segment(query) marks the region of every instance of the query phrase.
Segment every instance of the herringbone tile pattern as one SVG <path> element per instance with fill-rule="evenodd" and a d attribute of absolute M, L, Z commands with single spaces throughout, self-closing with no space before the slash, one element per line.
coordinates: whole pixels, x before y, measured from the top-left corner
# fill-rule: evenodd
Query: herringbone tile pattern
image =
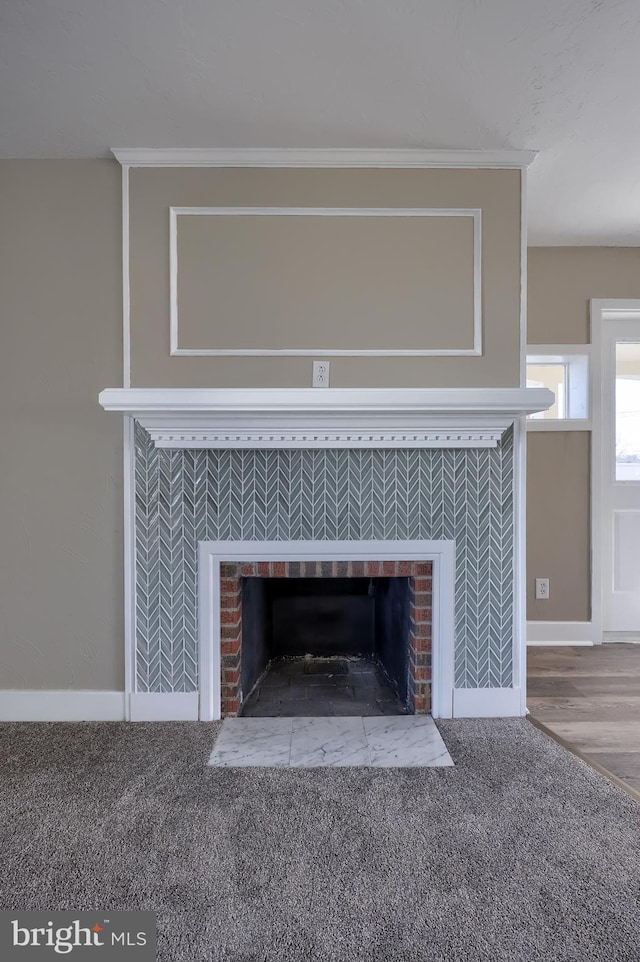
<path fill-rule="evenodd" d="M 455 681 L 457 687 L 509 687 L 512 676 L 513 588 L 513 443 L 511 431 L 495 449 L 212 451 L 156 450 L 145 431 L 136 425 L 136 466 L 137 685 L 140 691 L 192 691 L 197 689 L 197 543 L 201 540 L 363 540 L 456 539 L 456 620 Z"/>

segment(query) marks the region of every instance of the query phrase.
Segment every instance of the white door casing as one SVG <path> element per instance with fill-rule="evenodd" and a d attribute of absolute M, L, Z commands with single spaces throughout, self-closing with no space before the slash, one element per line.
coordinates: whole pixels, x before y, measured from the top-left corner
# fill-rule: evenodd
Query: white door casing
<path fill-rule="evenodd" d="M 592 451 L 592 538 L 594 623 L 598 622 L 600 629 L 595 641 L 601 641 L 603 632 L 640 632 L 640 471 L 632 465 L 616 464 L 616 393 L 622 399 L 624 381 L 616 386 L 616 346 L 622 345 L 620 351 L 640 355 L 640 301 L 592 301 L 592 318 L 594 350 L 594 382 L 593 386 L 594 424 Z M 621 362 L 619 357 L 617 370 L 620 375 Z"/>

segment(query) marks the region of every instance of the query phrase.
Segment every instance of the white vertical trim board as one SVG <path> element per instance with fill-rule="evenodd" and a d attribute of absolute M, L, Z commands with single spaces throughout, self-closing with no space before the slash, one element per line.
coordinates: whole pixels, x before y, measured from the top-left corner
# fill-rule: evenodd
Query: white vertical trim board
<path fill-rule="evenodd" d="M 135 423 L 132 417 L 124 416 L 123 421 L 123 452 L 124 456 L 123 471 L 124 493 L 123 507 L 124 513 L 124 594 L 125 686 L 126 697 L 125 712 L 126 720 L 130 720 L 130 696 L 136 689 L 136 614 L 137 610 L 136 587 L 136 538 L 135 515 Z"/>
<path fill-rule="evenodd" d="M 178 231 L 177 216 L 185 210 L 170 206 L 169 211 L 169 314 L 170 336 L 170 355 L 175 356 L 186 353 L 178 347 Z"/>
<path fill-rule="evenodd" d="M 518 691 L 521 699 L 518 714 L 524 715 L 526 708 L 526 532 L 526 429 L 523 418 L 517 418 L 514 422 L 514 544 L 514 573 L 513 586 L 514 594 L 513 633 L 513 669 L 512 682 L 514 689 Z"/>
<path fill-rule="evenodd" d="M 442 548 L 431 553 L 432 566 L 432 654 L 431 713 L 433 717 L 449 718 L 453 716 L 453 699 L 455 640 L 455 541 L 434 542 Z"/>
<path fill-rule="evenodd" d="M 455 631 L 454 610 L 455 566 L 455 541 L 436 541 L 212 541 L 200 542 L 198 546 L 198 635 L 200 694 L 200 721 L 211 721 L 221 717 L 220 673 L 221 669 L 220 564 L 226 562 L 282 560 L 424 560 L 433 562 L 432 651 L 431 713 L 434 717 L 451 718 L 453 706 L 453 670 Z"/>
<path fill-rule="evenodd" d="M 481 356 L 483 352 L 482 275 L 482 209 L 473 210 L 473 269 L 474 273 L 473 288 L 473 348 L 472 355 Z"/>
<path fill-rule="evenodd" d="M 513 687 L 521 695 L 517 714 L 525 715 L 526 707 L 526 606 L 527 602 L 526 557 L 526 470 L 527 446 L 526 421 L 523 416 L 514 420 L 514 577 L 513 586 L 514 594 Z M 520 171 L 520 302 L 519 306 L 520 362 L 520 388 L 526 388 L 527 342 L 527 293 L 528 271 L 527 222 L 527 170 L 524 166 Z"/>
<path fill-rule="evenodd" d="M 135 633 L 136 603 L 135 574 L 135 466 L 134 423 L 131 417 L 123 417 L 123 476 L 124 550 L 123 555 L 124 603 L 125 675 L 125 720 L 130 718 L 130 695 L 135 689 L 136 667 Z M 123 388 L 131 388 L 131 336 L 130 313 L 130 240 L 129 197 L 129 164 L 123 163 L 122 168 L 122 321 L 123 343 Z"/>
<path fill-rule="evenodd" d="M 129 167 L 126 163 L 122 165 L 122 286 L 123 308 L 122 326 L 123 330 L 123 387 L 128 389 L 131 385 L 130 300 L 130 242 L 129 219 Z"/>
<path fill-rule="evenodd" d="M 603 531 L 603 495 L 602 472 L 603 447 L 602 428 L 602 370 L 603 311 L 608 302 L 594 299 L 590 303 L 591 338 L 592 344 L 591 369 L 591 418 L 592 422 L 591 445 L 591 544 L 590 549 L 591 571 L 591 612 L 595 642 L 601 644 L 603 635 L 603 574 L 602 553 Z"/>
<path fill-rule="evenodd" d="M 594 642 L 594 626 L 592 622 L 557 622 L 529 621 L 526 626 L 527 630 L 527 646 L 591 646 Z"/>
<path fill-rule="evenodd" d="M 155 693 L 145 693 L 137 692 L 130 695 L 130 721 L 197 721 L 199 716 L 199 697 L 197 692 Z"/>
<path fill-rule="evenodd" d="M 528 270 L 527 226 L 528 222 L 527 195 L 527 171 L 524 167 L 520 172 L 520 294 L 519 317 L 520 345 L 520 387 L 526 387 L 527 342 L 528 338 L 527 327 Z"/>
<path fill-rule="evenodd" d="M 282 357 L 355 356 L 482 356 L 482 211 L 477 208 L 392 208 L 236 207 L 185 207 L 171 206 L 169 210 L 169 273 L 170 355 L 175 356 L 278 356 Z M 258 217 L 263 216 L 375 217 L 471 217 L 473 221 L 473 346 L 468 348 L 415 349 L 411 348 L 359 349 L 335 349 L 321 345 L 310 349 L 228 348 L 179 348 L 178 284 L 179 280 L 178 236 L 178 216 Z"/>
<path fill-rule="evenodd" d="M 125 720 L 125 693 L 120 691 L 82 690 L 0 690 L 0 722 L 46 722 L 121 721 Z"/>

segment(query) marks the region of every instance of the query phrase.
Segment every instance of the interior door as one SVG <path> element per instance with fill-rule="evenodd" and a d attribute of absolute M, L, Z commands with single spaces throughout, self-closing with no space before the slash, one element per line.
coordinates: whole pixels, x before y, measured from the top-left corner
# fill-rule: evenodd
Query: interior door
<path fill-rule="evenodd" d="M 631 631 L 640 633 L 640 319 L 606 320 L 603 332 L 602 347 L 602 476 L 603 537 L 602 550 L 603 602 L 603 631 Z"/>

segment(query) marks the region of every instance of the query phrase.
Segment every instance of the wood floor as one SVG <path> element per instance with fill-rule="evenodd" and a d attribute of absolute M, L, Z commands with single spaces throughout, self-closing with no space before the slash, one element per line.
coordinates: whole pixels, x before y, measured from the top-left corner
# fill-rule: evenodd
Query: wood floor
<path fill-rule="evenodd" d="M 640 644 L 604 644 L 592 647 L 531 647 L 527 649 L 527 702 L 531 718 L 544 726 L 557 738 L 615 780 L 640 800 Z"/>

